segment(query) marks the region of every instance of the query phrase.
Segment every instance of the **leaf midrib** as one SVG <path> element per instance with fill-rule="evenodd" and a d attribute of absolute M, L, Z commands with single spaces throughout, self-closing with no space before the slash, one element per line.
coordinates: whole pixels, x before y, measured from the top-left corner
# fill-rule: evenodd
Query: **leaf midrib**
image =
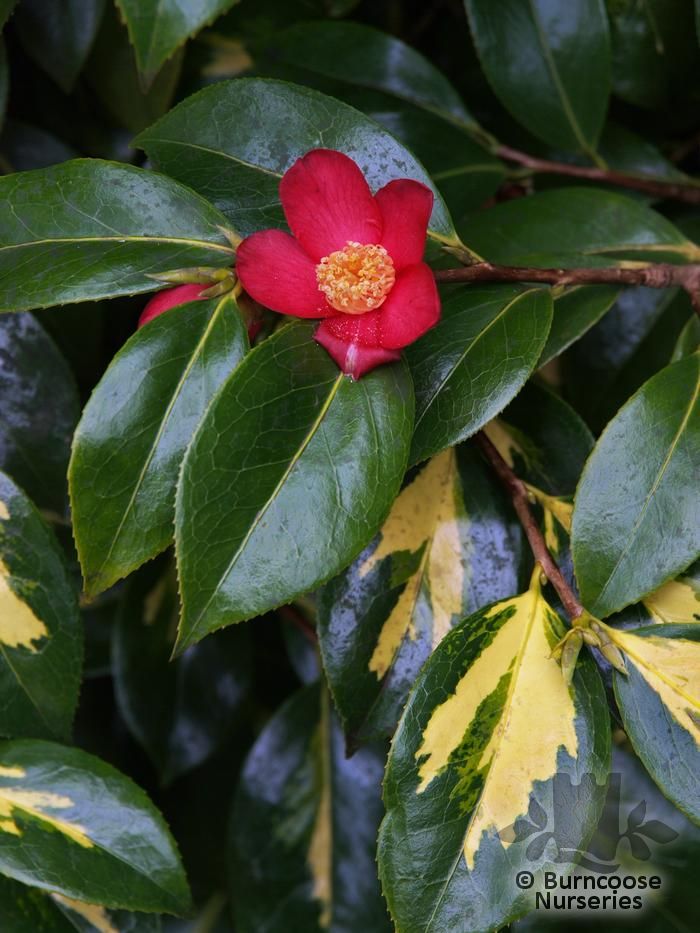
<path fill-rule="evenodd" d="M 150 236 L 119 235 L 115 236 L 94 236 L 60 237 L 36 239 L 14 244 L 0 245 L 0 253 L 26 248 L 45 245 L 51 245 L 65 243 L 73 244 L 87 242 L 109 242 L 128 243 L 133 242 L 141 244 L 146 243 L 152 243 L 183 244 L 215 250 L 233 256 L 234 252 L 230 246 L 207 241 L 184 238 L 157 236 Z"/>
<path fill-rule="evenodd" d="M 282 475 L 269 496 L 255 517 L 244 537 L 212 591 L 211 595 L 199 613 L 196 620 L 190 628 L 190 635 L 183 643 L 183 647 L 190 643 L 194 634 L 198 631 L 201 622 L 226 579 L 230 574 L 245 549 L 253 534 L 281 491 L 294 468 L 301 458 L 318 431 L 344 379 L 343 373 L 339 371 L 319 412 L 301 443 L 290 460 Z"/>

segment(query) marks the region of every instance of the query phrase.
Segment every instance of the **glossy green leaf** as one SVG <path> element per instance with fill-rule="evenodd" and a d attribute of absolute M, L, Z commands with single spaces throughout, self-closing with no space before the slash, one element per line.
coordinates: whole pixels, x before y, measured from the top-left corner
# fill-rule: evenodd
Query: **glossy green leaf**
<path fill-rule="evenodd" d="M 113 639 L 113 668 L 116 697 L 120 711 L 132 733 L 144 748 L 158 770 L 162 783 L 168 783 L 203 762 L 218 750 L 230 736 L 237 719 L 237 713 L 250 685 L 252 661 L 247 627 L 239 626 L 220 632 L 190 648 L 174 661 L 170 661 L 177 625 L 179 605 L 174 574 L 162 573 L 162 566 L 149 566 L 129 583 L 126 596 L 120 603 Z"/>
<path fill-rule="evenodd" d="M 504 203 L 486 212 L 467 216 L 463 225 L 465 243 L 492 262 L 515 265 L 542 267 L 559 266 L 607 266 L 620 260 L 684 262 L 697 262 L 700 257 L 700 248 L 689 240 L 668 220 L 633 198 L 600 189 L 579 187 L 558 189 Z"/>
<path fill-rule="evenodd" d="M 700 460 L 700 407 L 697 402 L 700 383 L 700 356 L 696 353 L 664 369 L 645 383 L 608 425 L 591 455 L 577 491 L 572 530 L 572 546 L 575 569 L 582 601 L 594 616 L 604 617 L 643 597 L 689 565 L 700 551 L 700 514 L 694 468 Z"/>
<path fill-rule="evenodd" d="M 77 157 L 78 153 L 70 146 L 58 138 L 38 127 L 17 121 L 8 119 L 3 126 L 0 136 L 0 158 L 13 171 L 22 171 L 43 168 Z"/>
<path fill-rule="evenodd" d="M 521 479 L 551 495 L 564 496 L 573 494 L 586 461 L 593 447 L 594 439 L 587 427 L 574 410 L 546 385 L 530 381 L 501 414 L 485 428 L 486 432 L 503 457 Z"/>
<path fill-rule="evenodd" d="M 295 160 L 313 148 L 324 147 L 343 151 L 358 162 L 373 190 L 398 177 L 411 177 L 431 186 L 437 194 L 429 229 L 439 239 L 455 242 L 456 235 L 446 207 L 423 167 L 392 135 L 355 109 L 311 89 L 278 81 L 246 78 L 217 84 L 189 97 L 134 141 L 145 150 L 158 168 L 194 188 L 220 208 L 239 232 L 244 235 L 261 228 L 278 227 L 284 223 L 278 196 L 279 179 Z"/>
<path fill-rule="evenodd" d="M 700 318 L 697 314 L 693 313 L 691 318 L 689 319 L 679 335 L 670 362 L 674 362 L 697 351 L 700 347 Z"/>
<path fill-rule="evenodd" d="M 72 90 L 96 36 L 105 6 L 105 0 L 55 0 L 48 4 L 41 0 L 22 0 L 14 17 L 14 25 L 27 53 L 66 93 Z"/>
<path fill-rule="evenodd" d="M 219 227 L 225 220 L 219 212 L 199 196 L 169 178 L 129 166 L 94 160 L 77 160 L 48 169 L 11 175 L 0 179 L 0 311 L 19 310 L 150 291 L 155 287 L 150 273 L 199 264 L 228 265 L 232 260 L 232 253 Z"/>
<path fill-rule="evenodd" d="M 607 109 L 610 86 L 610 44 L 607 16 L 602 0 L 503 0 L 496 4 L 488 0 L 465 0 L 472 33 L 481 64 L 492 88 L 509 112 L 531 132 L 549 144 L 562 149 L 594 154 Z"/>
<path fill-rule="evenodd" d="M 611 168 L 631 174 L 649 175 L 670 181 L 684 181 L 691 184 L 691 180 L 670 161 L 662 155 L 659 149 L 647 139 L 622 126 L 609 121 L 605 127 L 600 142 L 600 154 Z"/>
<path fill-rule="evenodd" d="M 407 351 L 416 391 L 416 419 L 410 462 L 418 462 L 470 436 L 501 411 L 523 386 L 539 359 L 546 341 L 552 318 L 552 302 L 549 290 L 536 289 L 524 290 L 511 285 L 459 287 L 443 302 L 442 319 L 437 325 Z"/>
<path fill-rule="evenodd" d="M 116 8 L 107 8 L 85 71 L 86 80 L 110 116 L 121 126 L 133 133 L 138 133 L 164 114 L 171 106 L 182 69 L 183 51 L 177 51 L 160 69 L 151 81 L 147 89 L 143 88 L 138 69 L 134 49 L 129 40 L 128 32 Z"/>
<path fill-rule="evenodd" d="M 0 929 L 5 933 L 92 933 L 162 933 L 160 916 L 116 910 L 110 910 L 100 905 L 86 903 L 25 885 L 0 875 Z"/>
<path fill-rule="evenodd" d="M 298 24 L 273 35 L 265 52 L 276 60 L 326 75 L 334 79 L 378 90 L 426 109 L 461 126 L 476 128 L 476 123 L 465 107 L 459 95 L 449 81 L 428 59 L 399 39 L 361 23 L 320 21 Z"/>
<path fill-rule="evenodd" d="M 80 687 L 83 639 L 74 584 L 70 578 L 58 543 L 29 500 L 8 477 L 0 472 L 0 736 L 65 737 L 69 735 Z"/>
<path fill-rule="evenodd" d="M 149 84 L 164 62 L 189 38 L 235 4 L 239 0 L 189 0 L 184 4 L 176 0 L 117 0 L 117 4 L 128 27 L 131 40 L 135 49 L 138 64 L 145 83 Z"/>
<path fill-rule="evenodd" d="M 345 572 L 324 587 L 319 603 L 319 635 L 324 668 L 351 747 L 375 736 L 392 735 L 409 691 L 427 657 L 456 622 L 485 605 L 518 592 L 523 559 L 521 535 L 502 492 L 475 449 L 468 444 L 444 451 L 409 475 L 376 539 Z"/>
<path fill-rule="evenodd" d="M 697 776 L 700 765 L 700 627 L 696 624 L 686 625 L 656 625 L 631 632 L 618 631 L 611 634 L 617 646 L 623 651 L 628 675 L 614 674 L 615 693 L 626 731 L 644 765 L 665 794 L 696 823 L 700 821 L 700 799 L 697 792 Z"/>
<path fill-rule="evenodd" d="M 596 433 L 600 432 L 622 406 L 646 380 L 668 364 L 677 340 L 691 310 L 687 293 L 678 289 L 627 288 L 621 291 L 612 309 L 564 358 L 562 369 L 567 397 Z"/>
<path fill-rule="evenodd" d="M 554 296 L 552 325 L 539 361 L 540 367 L 561 353 L 584 334 L 611 309 L 619 292 L 614 286 L 573 286 Z"/>
<path fill-rule="evenodd" d="M 329 698 L 316 687 L 307 688 L 294 695 L 269 721 L 247 758 L 237 792 L 231 826 L 231 881 L 236 929 L 240 933 L 314 933 L 362 930 L 371 933 L 388 933 L 392 929 L 376 875 L 376 833 L 382 813 L 381 784 L 385 756 L 382 746 L 363 749 L 347 760 L 341 730 L 330 710 Z"/>
<path fill-rule="evenodd" d="M 389 109 L 380 109 L 381 101 L 375 99 L 360 108 L 386 128 L 420 158 L 454 216 L 459 216 L 465 212 L 480 207 L 498 190 L 506 175 L 505 165 L 473 140 L 466 132 L 429 112 L 407 104 L 393 106 Z M 354 106 L 361 106 L 357 100 Z"/>
<path fill-rule="evenodd" d="M 616 96 L 635 106 L 652 109 L 668 107 L 675 108 L 678 116 L 682 116 L 684 109 L 695 114 L 697 103 L 691 99 L 698 89 L 697 77 L 700 61 L 692 5 L 686 0 L 645 0 L 640 2 L 610 4 L 611 37 L 612 41 L 613 89 Z M 688 103 L 683 100 L 690 96 Z"/>
<path fill-rule="evenodd" d="M 132 781 L 101 760 L 78 749 L 32 740 L 0 742 L 0 872 L 16 880 L 79 900 L 115 908 L 182 913 L 189 909 L 189 892 L 176 848 L 165 822 L 143 791 Z"/>
<path fill-rule="evenodd" d="M 172 542 L 176 481 L 185 450 L 216 392 L 245 355 L 248 346 L 247 333 L 235 301 L 226 297 L 190 303 L 160 316 L 134 334 L 115 357 L 87 404 L 75 435 L 70 471 L 71 500 L 74 532 L 87 592 L 93 595 L 105 589 L 166 548 Z"/>
<path fill-rule="evenodd" d="M 515 885 L 519 870 L 565 872 L 570 868 L 555 860 L 546 843 L 552 834 L 570 849 L 579 849 L 591 836 L 602 807 L 610 755 L 609 716 L 602 683 L 590 659 L 582 657 L 569 688 L 550 650 L 565 632 L 562 622 L 542 598 L 536 573 L 530 591 L 472 615 L 445 637 L 419 674 L 394 739 L 385 776 L 384 796 L 387 813 L 379 834 L 379 864 L 383 890 L 397 928 L 409 933 L 451 929 L 456 917 L 463 933 L 498 929 L 533 907 L 534 894 Z M 579 791 L 575 805 L 570 802 L 575 788 Z"/>
<path fill-rule="evenodd" d="M 4 27 L 5 24 L 10 17 L 16 4 L 17 0 L 0 0 L 0 29 Z"/>
<path fill-rule="evenodd" d="M 263 613 L 322 583 L 349 563 L 376 532 L 397 492 L 405 469 L 413 417 L 413 392 L 405 363 L 379 367 L 356 383 L 345 376 L 312 338 L 313 325 L 292 322 L 252 351 L 220 390 L 189 447 L 179 479 L 176 506 L 176 544 L 183 611 L 178 642 L 179 651 L 218 627 Z"/>
<path fill-rule="evenodd" d="M 51 338 L 31 314 L 0 316 L 0 397 L 3 403 L 3 416 L 0 422 L 0 468 L 12 476 L 38 505 L 63 515 L 67 505 L 67 490 L 66 475 L 72 435 L 79 416 L 79 401 L 73 377 L 65 360 Z"/>

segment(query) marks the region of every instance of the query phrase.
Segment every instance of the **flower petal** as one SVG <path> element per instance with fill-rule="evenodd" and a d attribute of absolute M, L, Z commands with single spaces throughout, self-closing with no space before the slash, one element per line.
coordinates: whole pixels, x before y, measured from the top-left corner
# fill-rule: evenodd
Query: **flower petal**
<path fill-rule="evenodd" d="M 383 220 L 383 234 L 381 243 L 389 253 L 397 270 L 421 262 L 424 253 L 428 222 L 432 211 L 434 199 L 433 193 L 425 184 L 409 179 L 398 179 L 390 182 L 378 191 L 375 198 L 380 208 Z"/>
<path fill-rule="evenodd" d="M 201 298 L 200 293 L 208 286 L 197 284 L 186 284 L 160 291 L 148 301 L 139 318 L 137 328 L 142 327 L 155 317 L 172 308 Z"/>
<path fill-rule="evenodd" d="M 390 349 L 400 349 L 414 342 L 440 319 L 440 300 L 432 271 L 424 262 L 404 268 L 397 277 L 395 285 L 384 303 L 378 311 L 379 317 L 379 335 L 381 346 Z"/>
<path fill-rule="evenodd" d="M 377 323 L 371 319 L 380 312 L 371 312 L 362 316 L 341 315 L 324 320 L 315 331 L 314 338 L 327 351 L 343 372 L 349 375 L 354 379 L 358 379 L 372 369 L 380 365 L 400 359 L 401 355 L 400 351 L 387 349 L 380 346 L 365 342 L 377 334 Z"/>
<path fill-rule="evenodd" d="M 303 248 L 315 262 L 346 245 L 350 241 L 367 244 L 380 242 L 382 233 L 381 213 L 361 170 L 351 158 L 335 150 L 315 149 L 296 161 L 282 178 L 280 185 L 280 197 L 289 226 Z"/>
<path fill-rule="evenodd" d="M 307 318 L 317 318 L 337 313 L 328 305 L 317 285 L 315 266 L 293 237 L 283 231 L 271 229 L 255 233 L 243 240 L 237 249 L 236 272 L 246 292 L 254 299 L 265 307 L 281 313 Z"/>

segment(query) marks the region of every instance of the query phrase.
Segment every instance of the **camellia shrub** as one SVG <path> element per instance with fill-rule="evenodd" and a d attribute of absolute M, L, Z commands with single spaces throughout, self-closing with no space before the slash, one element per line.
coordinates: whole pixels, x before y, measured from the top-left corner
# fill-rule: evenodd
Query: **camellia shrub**
<path fill-rule="evenodd" d="M 0 0 L 0 576 L 0 930 L 5 933 L 451 933 L 581 927 L 674 933 L 696 927 L 700 804 L 700 322 L 700 8 L 690 0 L 484 0 L 379 3 L 327 0 Z"/>

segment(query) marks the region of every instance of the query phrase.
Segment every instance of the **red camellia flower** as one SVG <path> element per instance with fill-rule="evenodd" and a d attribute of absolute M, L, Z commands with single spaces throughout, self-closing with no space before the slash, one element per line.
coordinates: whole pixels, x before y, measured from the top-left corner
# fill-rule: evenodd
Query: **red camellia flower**
<path fill-rule="evenodd" d="M 200 299 L 202 291 L 206 290 L 207 286 L 192 284 L 186 284 L 161 291 L 148 301 L 139 318 L 138 327 L 140 328 L 154 318 L 176 306 Z"/>
<path fill-rule="evenodd" d="M 303 318 L 323 318 L 314 336 L 344 371 L 356 379 L 382 363 L 398 359 L 401 351 L 436 323 L 440 314 L 440 303 L 432 272 L 422 260 L 434 195 L 427 186 L 408 178 L 391 181 L 373 196 L 362 172 L 353 160 L 336 150 L 315 149 L 300 159 L 284 174 L 280 184 L 280 198 L 292 235 L 275 229 L 258 232 L 244 239 L 238 248 L 236 270 L 241 283 L 250 296 L 271 310 Z"/>

